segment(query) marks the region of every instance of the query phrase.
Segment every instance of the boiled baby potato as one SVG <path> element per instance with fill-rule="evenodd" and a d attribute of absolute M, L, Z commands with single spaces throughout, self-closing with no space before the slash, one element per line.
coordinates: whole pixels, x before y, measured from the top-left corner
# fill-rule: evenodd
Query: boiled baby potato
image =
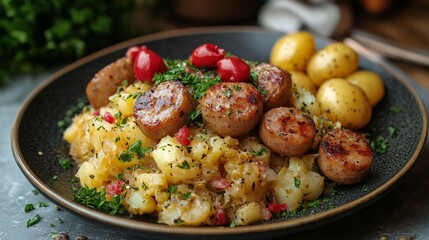
<path fill-rule="evenodd" d="M 293 85 L 295 85 L 297 89 L 302 88 L 303 88 L 308 91 L 314 95 L 316 95 L 317 91 L 317 87 L 312 81 L 305 73 L 297 71 L 291 70 L 293 71 L 289 71 L 289 72 L 291 75 Z"/>
<path fill-rule="evenodd" d="M 290 71 L 291 70 L 295 70 L 303 72 L 306 70 L 307 63 L 316 51 L 316 46 L 314 38 L 312 34 L 308 32 L 303 31 L 299 31 L 294 33 L 289 34 L 282 37 L 278 40 L 276 42 L 271 50 L 270 59 L 270 63 L 276 65 L 284 70 Z"/>
<path fill-rule="evenodd" d="M 358 86 L 364 91 L 370 102 L 372 106 L 374 106 L 383 98 L 385 91 L 383 81 L 380 76 L 376 73 L 371 71 L 366 70 L 362 70 L 354 73 L 347 77 L 347 81 L 348 81 Z"/>
<path fill-rule="evenodd" d="M 361 88 L 341 78 L 335 78 L 324 82 L 320 87 L 315 98 L 320 102 L 321 110 L 330 120 L 341 122 L 342 126 L 352 130 L 356 130 L 365 126 L 370 121 L 372 113 L 372 107 L 367 97 Z"/>
<path fill-rule="evenodd" d="M 324 48 L 317 52 L 310 60 L 307 66 L 307 74 L 314 83 L 319 86 L 325 81 L 332 78 L 342 78 L 346 77 L 356 70 L 359 64 L 359 59 L 357 53 L 352 49 L 346 45 L 342 43 L 333 43 L 328 45 Z"/>

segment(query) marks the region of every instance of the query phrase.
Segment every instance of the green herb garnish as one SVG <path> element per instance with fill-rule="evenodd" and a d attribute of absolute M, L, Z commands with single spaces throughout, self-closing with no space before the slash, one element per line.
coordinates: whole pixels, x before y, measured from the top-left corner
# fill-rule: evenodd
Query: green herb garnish
<path fill-rule="evenodd" d="M 299 188 L 301 183 L 301 180 L 295 177 L 294 178 L 294 186 L 297 188 Z"/>
<path fill-rule="evenodd" d="M 118 158 L 121 162 L 130 162 L 133 160 L 134 156 L 134 154 L 136 154 L 138 158 L 143 158 L 148 151 L 152 151 L 153 150 L 152 147 L 144 148 L 141 147 L 142 143 L 141 140 L 138 140 L 129 147 L 127 151 L 121 153 Z"/>
<path fill-rule="evenodd" d="M 26 204 L 24 210 L 25 212 L 29 212 L 35 209 L 34 205 L 32 204 Z"/>
<path fill-rule="evenodd" d="M 390 109 L 391 112 L 395 113 L 399 113 L 403 111 L 402 107 L 398 106 L 392 106 Z"/>
<path fill-rule="evenodd" d="M 387 150 L 389 140 L 387 139 L 382 136 L 378 136 L 375 140 L 370 141 L 370 145 L 374 152 L 378 154 L 384 154 Z"/>
<path fill-rule="evenodd" d="M 71 169 L 75 167 L 75 163 L 74 160 L 67 158 L 60 158 L 59 161 L 59 163 L 63 170 L 67 170 Z"/>
<path fill-rule="evenodd" d="M 189 164 L 186 160 L 179 165 L 176 165 L 180 168 L 185 169 L 190 169 L 190 165 Z"/>
<path fill-rule="evenodd" d="M 268 149 L 261 147 L 263 148 L 261 148 L 257 151 L 253 151 L 251 152 L 253 156 L 261 156 L 269 151 L 266 150 Z"/>
<path fill-rule="evenodd" d="M 41 216 L 38 214 L 35 215 L 35 216 L 27 221 L 27 227 L 33 226 L 34 225 L 40 221 L 41 220 Z"/>
<path fill-rule="evenodd" d="M 177 190 L 177 186 L 175 185 L 170 185 L 168 191 L 171 195 L 172 194 L 176 192 Z"/>
<path fill-rule="evenodd" d="M 44 202 L 39 202 L 39 205 L 37 206 L 42 207 L 47 207 L 50 205 L 48 203 Z"/>
<path fill-rule="evenodd" d="M 121 195 L 116 195 L 112 197 L 111 201 L 106 200 L 106 189 L 104 188 L 98 193 L 96 188 L 90 188 L 86 186 L 79 188 L 75 186 L 73 187 L 74 195 L 74 201 L 91 208 L 107 213 L 111 215 L 120 214 L 125 214 L 126 210 L 122 204 L 122 202 L 126 195 L 119 196 Z"/>

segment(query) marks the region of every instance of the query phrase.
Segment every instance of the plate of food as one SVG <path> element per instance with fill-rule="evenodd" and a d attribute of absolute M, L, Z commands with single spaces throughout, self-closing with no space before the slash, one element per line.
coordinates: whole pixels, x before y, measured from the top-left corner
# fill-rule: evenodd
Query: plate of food
<path fill-rule="evenodd" d="M 394 187 L 413 165 L 423 146 L 427 131 L 427 117 L 423 103 L 413 88 L 403 79 L 380 64 L 367 59 L 346 45 L 304 31 L 287 35 L 255 27 L 211 27 L 164 32 L 133 39 L 102 50 L 65 67 L 44 82 L 27 98 L 17 116 L 12 133 L 12 150 L 18 166 L 31 183 L 47 197 L 62 208 L 92 221 L 142 236 L 168 239 L 174 237 L 180 239 L 202 236 L 214 239 L 229 237 L 236 239 L 265 238 L 305 231 L 338 219 L 359 210 L 380 199 Z"/>

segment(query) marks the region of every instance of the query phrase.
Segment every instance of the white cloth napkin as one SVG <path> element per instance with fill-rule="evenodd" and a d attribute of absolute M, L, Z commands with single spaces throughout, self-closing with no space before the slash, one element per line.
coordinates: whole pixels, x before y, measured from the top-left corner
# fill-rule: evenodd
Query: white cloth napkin
<path fill-rule="evenodd" d="M 271 29 L 287 33 L 296 31 L 305 27 L 310 30 L 325 36 L 331 36 L 336 28 L 341 17 L 340 10 L 336 4 L 330 1 L 315 1 L 308 3 L 295 0 L 269 0 L 261 9 L 258 15 L 258 20 L 260 25 Z"/>

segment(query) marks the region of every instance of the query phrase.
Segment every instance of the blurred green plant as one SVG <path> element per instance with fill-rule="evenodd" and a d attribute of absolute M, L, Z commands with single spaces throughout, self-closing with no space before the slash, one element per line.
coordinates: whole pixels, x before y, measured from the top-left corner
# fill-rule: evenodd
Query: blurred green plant
<path fill-rule="evenodd" d="M 0 87 L 8 82 L 12 73 L 35 73 L 47 67 L 73 60 L 91 52 L 124 39 L 117 39 L 122 34 L 117 34 L 122 17 L 134 9 L 136 1 L 124 1 L 116 0 L 112 1 L 98 0 L 76 0 L 72 1 L 62 0 L 34 1 L 26 0 L 0 0 Z"/>

